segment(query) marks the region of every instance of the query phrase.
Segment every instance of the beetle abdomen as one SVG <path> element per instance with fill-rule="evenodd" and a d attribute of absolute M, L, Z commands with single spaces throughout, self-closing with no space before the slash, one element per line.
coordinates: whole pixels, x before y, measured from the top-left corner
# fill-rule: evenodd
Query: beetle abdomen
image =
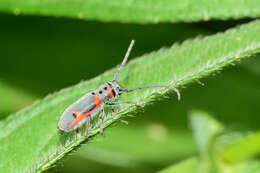
<path fill-rule="evenodd" d="M 58 129 L 63 132 L 69 132 L 77 128 L 83 124 L 86 120 L 86 118 L 82 119 L 82 121 L 80 122 L 72 128 L 69 128 L 69 127 L 75 119 L 76 118 L 73 113 L 75 111 L 84 112 L 88 110 L 93 107 L 95 95 L 94 97 L 93 95 L 89 93 L 83 96 L 70 106 L 63 112 L 59 120 L 58 125 Z"/>

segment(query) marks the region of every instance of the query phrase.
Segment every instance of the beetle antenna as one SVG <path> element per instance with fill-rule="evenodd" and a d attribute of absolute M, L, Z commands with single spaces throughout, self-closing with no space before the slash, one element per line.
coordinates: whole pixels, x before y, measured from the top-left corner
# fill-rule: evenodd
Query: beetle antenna
<path fill-rule="evenodd" d="M 145 85 L 147 86 L 143 86 L 131 89 L 121 88 L 120 90 L 123 92 L 131 92 L 137 90 L 148 88 L 157 88 L 155 87 L 161 88 L 159 87 L 163 88 L 167 88 L 171 89 L 175 92 L 176 92 L 178 99 L 179 101 L 181 97 L 179 90 L 177 88 L 167 85 Z"/>
<path fill-rule="evenodd" d="M 117 82 L 117 79 L 120 72 L 126 63 L 129 56 L 132 48 L 134 44 L 134 42 L 136 41 L 132 40 L 129 46 L 124 58 L 122 63 L 119 68 L 114 77 L 114 80 L 113 81 Z"/>

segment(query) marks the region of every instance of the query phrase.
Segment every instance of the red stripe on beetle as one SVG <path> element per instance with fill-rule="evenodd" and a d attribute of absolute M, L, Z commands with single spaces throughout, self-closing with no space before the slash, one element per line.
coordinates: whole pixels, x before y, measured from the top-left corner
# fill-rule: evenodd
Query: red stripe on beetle
<path fill-rule="evenodd" d="M 94 101 L 95 106 L 96 104 L 95 108 L 88 112 L 84 114 L 82 114 L 76 117 L 76 119 L 70 124 L 69 128 L 72 128 L 73 127 L 86 117 L 88 116 L 97 109 L 100 105 L 101 104 L 101 100 L 100 100 L 99 96 L 95 96 Z"/>
<path fill-rule="evenodd" d="M 110 100 L 113 96 L 112 90 L 111 89 L 109 85 L 107 85 L 107 91 L 109 95 Z"/>

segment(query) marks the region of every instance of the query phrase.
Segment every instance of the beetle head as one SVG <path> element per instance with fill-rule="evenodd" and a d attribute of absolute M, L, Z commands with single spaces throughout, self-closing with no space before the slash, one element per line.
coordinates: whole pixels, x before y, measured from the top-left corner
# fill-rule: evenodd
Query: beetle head
<path fill-rule="evenodd" d="M 110 86 L 112 94 L 113 97 L 110 99 L 117 99 L 120 95 L 122 93 L 120 85 L 115 81 L 111 81 L 113 82 L 109 82 L 108 85 Z"/>

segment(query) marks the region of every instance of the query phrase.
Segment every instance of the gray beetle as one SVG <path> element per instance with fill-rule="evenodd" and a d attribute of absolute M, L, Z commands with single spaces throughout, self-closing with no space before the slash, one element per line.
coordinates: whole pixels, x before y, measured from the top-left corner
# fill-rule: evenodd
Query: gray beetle
<path fill-rule="evenodd" d="M 87 127 L 86 130 L 86 137 L 88 137 L 88 127 L 90 127 L 90 120 L 94 117 L 99 114 L 100 133 L 103 135 L 103 127 L 102 127 L 104 115 L 104 104 L 114 106 L 124 104 L 131 104 L 139 106 L 143 106 L 141 104 L 134 102 L 127 101 L 115 102 L 111 102 L 111 101 L 119 98 L 120 94 L 130 92 L 141 89 L 147 88 L 162 87 L 171 89 L 176 92 L 179 100 L 180 100 L 180 95 L 179 91 L 175 88 L 171 86 L 165 85 L 148 85 L 135 88 L 131 89 L 121 88 L 118 83 L 117 79 L 119 74 L 123 67 L 126 63 L 129 56 L 131 50 L 134 44 L 134 40 L 132 40 L 123 60 L 123 61 L 115 75 L 113 81 L 100 86 L 97 90 L 88 93 L 83 96 L 67 108 L 62 114 L 59 120 L 58 124 L 58 128 L 61 133 L 66 133 L 79 128 L 85 122 Z"/>

